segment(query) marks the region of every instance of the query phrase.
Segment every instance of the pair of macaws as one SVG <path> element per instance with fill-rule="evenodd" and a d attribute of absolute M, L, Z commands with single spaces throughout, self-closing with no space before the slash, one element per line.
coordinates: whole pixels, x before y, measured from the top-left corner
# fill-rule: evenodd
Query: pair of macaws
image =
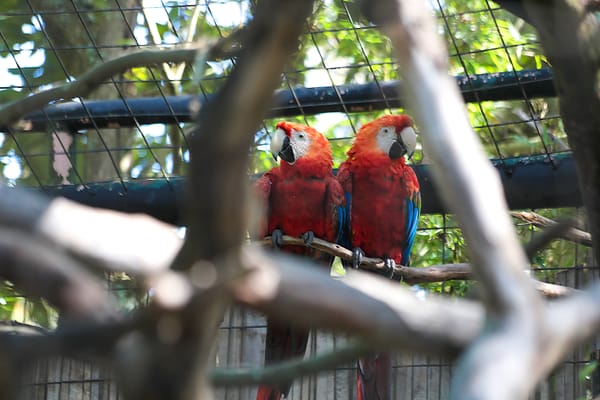
<path fill-rule="evenodd" d="M 358 268 L 363 254 L 384 259 L 390 274 L 395 264 L 408 265 L 410 252 L 415 236 L 420 207 L 419 185 L 414 170 L 405 164 L 404 155 L 410 156 L 415 149 L 416 138 L 411 119 L 405 115 L 386 115 L 362 126 L 357 133 L 353 144 L 347 154 L 348 158 L 340 167 L 336 178 L 332 172 L 332 154 L 327 138 L 313 128 L 290 122 L 279 122 L 270 145 L 275 158 L 282 158 L 280 165 L 267 172 L 256 182 L 255 187 L 267 210 L 267 219 L 262 227 L 261 236 L 271 235 L 274 245 L 279 247 L 282 234 L 303 238 L 308 244 L 315 236 L 353 248 L 353 266 Z M 292 358 L 304 356 L 309 334 L 308 330 L 268 318 L 264 364 L 268 365 Z M 389 399 L 391 388 L 391 363 L 388 355 L 381 353 L 358 359 L 357 390 L 359 400 Z M 289 393 L 292 382 L 276 386 L 260 385 L 256 400 L 278 400 Z M 332 256 L 304 246 L 282 246 L 285 251 L 312 258 L 331 267 Z"/>

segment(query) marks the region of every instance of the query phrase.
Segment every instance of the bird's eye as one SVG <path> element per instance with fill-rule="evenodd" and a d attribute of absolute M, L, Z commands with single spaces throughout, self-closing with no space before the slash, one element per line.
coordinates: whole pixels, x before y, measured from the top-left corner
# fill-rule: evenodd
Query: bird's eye
<path fill-rule="evenodd" d="M 304 139 L 305 135 L 301 133 L 298 135 L 300 139 Z"/>
<path fill-rule="evenodd" d="M 383 133 L 387 133 L 385 134 L 389 133 L 389 129 L 387 128 L 383 128 Z"/>

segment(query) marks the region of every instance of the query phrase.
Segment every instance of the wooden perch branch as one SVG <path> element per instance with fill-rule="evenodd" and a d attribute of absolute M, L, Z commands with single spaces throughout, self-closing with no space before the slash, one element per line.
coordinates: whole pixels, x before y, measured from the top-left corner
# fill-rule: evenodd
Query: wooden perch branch
<path fill-rule="evenodd" d="M 453 280 L 461 280 L 474 279 L 471 264 L 461 263 L 463 264 L 446 264 L 424 267 L 410 267 L 399 265 L 395 265 L 391 280 L 400 281 L 410 284 L 438 282 Z M 294 245 L 311 247 L 348 261 L 352 261 L 352 252 L 344 247 L 315 237 L 311 245 L 306 244 L 302 238 L 297 238 L 286 235 L 282 235 L 282 245 Z M 569 295 L 578 291 L 576 289 L 554 284 L 533 280 L 535 288 L 545 296 L 551 298 Z M 363 257 L 359 269 L 367 271 L 385 271 L 384 260 L 379 258 Z M 263 241 L 264 245 L 270 246 L 272 242 L 270 237 L 266 237 Z"/>
<path fill-rule="evenodd" d="M 437 282 L 457 279 L 463 280 L 472 278 L 472 272 L 469 264 L 446 264 L 427 267 L 421 267 L 417 268 L 398 265 L 394 268 L 392 280 L 405 282 L 409 284 L 420 283 Z M 310 245 L 306 244 L 302 238 L 297 238 L 286 235 L 282 235 L 282 245 L 294 245 L 311 247 L 348 261 L 352 261 L 352 252 L 344 247 L 340 245 L 323 240 L 316 237 Z M 359 268 L 368 271 L 385 271 L 384 260 L 365 256 L 362 259 Z M 266 245 L 271 245 L 271 238 L 267 236 L 262 242 Z"/>
<path fill-rule="evenodd" d="M 560 223 L 533 212 L 516 211 L 518 212 L 510 212 L 513 217 L 537 227 L 542 228 L 547 228 L 555 226 Z M 592 238 L 590 233 L 574 227 L 565 230 L 559 237 L 590 247 L 592 246 Z"/>

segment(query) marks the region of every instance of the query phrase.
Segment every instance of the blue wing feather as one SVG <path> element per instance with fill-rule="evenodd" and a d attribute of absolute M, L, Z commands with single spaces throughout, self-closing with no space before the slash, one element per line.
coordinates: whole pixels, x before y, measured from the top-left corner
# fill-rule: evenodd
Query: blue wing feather
<path fill-rule="evenodd" d="M 416 191 L 411 197 L 406 200 L 406 239 L 402 251 L 402 264 L 406 266 L 410 265 L 410 253 L 415 239 L 419 216 L 420 215 L 421 201 L 420 192 Z"/>
<path fill-rule="evenodd" d="M 349 192 L 345 192 L 346 206 L 343 213 L 343 220 L 341 225 L 342 229 L 341 228 L 340 233 L 338 236 L 338 241 L 337 243 L 346 248 L 351 248 L 351 230 L 350 226 L 351 220 L 350 222 L 351 208 L 351 195 Z"/>
<path fill-rule="evenodd" d="M 345 226 L 347 217 L 346 216 L 346 209 L 344 206 L 340 205 L 338 207 L 337 205 L 338 223 L 338 230 L 337 234 L 336 243 L 341 244 L 344 239 L 345 231 L 346 230 Z"/>

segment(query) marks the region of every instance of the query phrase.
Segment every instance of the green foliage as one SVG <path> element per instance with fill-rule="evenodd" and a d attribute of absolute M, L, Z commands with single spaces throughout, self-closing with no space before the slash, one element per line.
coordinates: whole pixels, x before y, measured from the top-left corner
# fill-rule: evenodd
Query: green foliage
<path fill-rule="evenodd" d="M 466 253 L 466 246 L 462 232 L 459 228 L 451 215 L 438 215 L 422 215 L 419 221 L 419 225 L 411 257 L 411 265 L 415 267 L 456 263 L 464 263 L 468 262 L 468 257 Z M 428 284 L 423 286 L 429 290 L 435 292 L 453 295 L 464 295 L 471 285 L 471 282 L 459 281 L 453 281 L 449 282 Z"/>
<path fill-rule="evenodd" d="M 557 275 L 562 274 L 570 268 L 577 267 L 588 266 L 590 259 L 590 249 L 584 246 L 569 241 L 557 239 L 553 241 L 533 258 L 532 263 L 532 268 L 538 279 L 553 282 L 557 282 Z M 583 214 L 579 209 L 569 208 L 562 208 L 560 209 L 545 209 L 535 210 L 535 212 L 545 217 L 555 220 L 566 218 L 583 219 Z M 524 243 L 531 240 L 541 230 L 528 224 L 517 222 L 516 224 L 518 233 Z"/>
<path fill-rule="evenodd" d="M 469 262 L 468 251 L 462 233 L 452 215 L 426 215 L 421 217 L 411 259 L 411 264 L 416 267 L 452 263 L 464 263 Z M 590 257 L 590 249 L 566 240 L 558 239 L 552 242 L 532 259 L 531 267 L 537 279 L 548 282 L 557 282 L 558 275 L 563 273 L 576 266 L 588 266 Z M 424 285 L 431 291 L 457 295 L 464 295 L 472 285 L 468 282 L 459 281 Z M 570 208 L 561 208 L 559 209 L 545 209 L 535 210 L 535 212 L 550 219 L 557 220 L 563 218 L 579 218 L 581 213 L 580 209 Z M 529 224 L 514 219 L 517 233 L 523 245 L 530 241 L 541 230 Z"/>
<path fill-rule="evenodd" d="M 41 299 L 26 297 L 19 293 L 10 282 L 4 282 L 0 284 L 0 320 L 14 320 L 22 322 L 41 326 L 47 328 L 53 328 L 57 326 L 58 316 L 57 312 L 45 301 Z"/>
<path fill-rule="evenodd" d="M 592 375 L 596 370 L 598 367 L 598 360 L 593 359 L 584 366 L 584 368 L 580 369 L 578 375 L 579 380 L 583 382 L 583 381 L 590 380 Z"/>
<path fill-rule="evenodd" d="M 148 294 L 143 287 L 143 285 L 141 285 L 126 274 L 120 273 L 113 273 L 108 276 L 107 279 L 109 287 L 109 291 L 115 296 L 121 309 L 125 311 L 131 311 L 146 304 L 148 300 Z"/>

